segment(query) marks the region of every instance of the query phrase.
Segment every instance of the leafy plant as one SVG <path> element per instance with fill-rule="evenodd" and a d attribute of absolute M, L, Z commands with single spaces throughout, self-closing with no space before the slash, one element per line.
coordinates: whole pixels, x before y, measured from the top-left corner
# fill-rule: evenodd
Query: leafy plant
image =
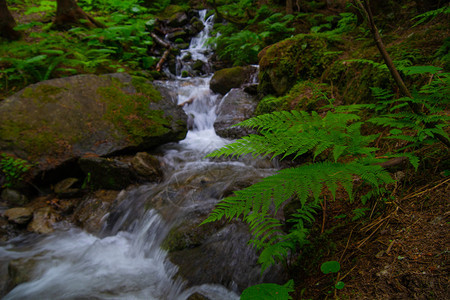
<path fill-rule="evenodd" d="M 261 252 L 259 259 L 263 269 L 286 257 L 289 252 L 306 241 L 307 234 L 303 221 L 312 222 L 313 208 L 322 201 L 324 193 L 328 191 L 334 199 L 337 191 L 341 186 L 347 193 L 350 201 L 353 201 L 353 179 L 357 177 L 377 190 L 384 184 L 394 182 L 388 173 L 378 164 L 381 160 L 375 158 L 374 153 L 377 149 L 368 146 L 377 135 L 363 136 L 360 131 L 362 123 L 357 115 L 341 109 L 334 112 L 330 111 L 323 117 L 315 112 L 309 113 L 296 111 L 288 112 L 276 112 L 256 117 L 242 122 L 236 125 L 259 130 L 260 135 L 250 135 L 211 153 L 208 157 L 228 156 L 235 157 L 249 154 L 293 159 L 306 153 L 311 153 L 315 158 L 324 153 L 324 161 L 307 164 L 294 168 L 281 170 L 276 174 L 266 178 L 250 187 L 235 193 L 219 202 L 214 210 L 203 223 L 213 222 L 224 218 L 229 220 L 240 218 L 249 225 L 254 238 L 252 242 Z M 281 222 L 274 217 L 282 205 L 293 197 L 299 198 L 302 207 L 294 217 L 298 225 L 289 235 L 283 232 Z"/>
<path fill-rule="evenodd" d="M 335 261 L 329 261 L 322 263 L 321 268 L 322 273 L 324 274 L 337 273 L 339 272 L 341 267 L 339 262 Z M 344 288 L 345 284 L 341 281 L 337 281 L 334 285 L 334 288 L 339 290 Z"/>
<path fill-rule="evenodd" d="M 11 187 L 20 182 L 25 174 L 32 166 L 31 164 L 24 160 L 10 156 L 4 153 L 0 153 L 0 170 L 4 175 L 6 180 L 2 187 Z"/>
<path fill-rule="evenodd" d="M 240 298 L 242 300 L 287 300 L 293 298 L 288 294 L 294 291 L 294 284 L 293 280 L 289 280 L 286 284 L 282 285 L 271 283 L 265 283 L 252 286 L 244 290 Z"/>
<path fill-rule="evenodd" d="M 413 27 L 417 26 L 423 23 L 431 20 L 441 14 L 449 14 L 450 12 L 450 6 L 446 5 L 441 8 L 434 10 L 429 11 L 425 13 L 416 16 L 411 20 L 415 20 L 418 19 L 416 23 L 411 27 Z"/>

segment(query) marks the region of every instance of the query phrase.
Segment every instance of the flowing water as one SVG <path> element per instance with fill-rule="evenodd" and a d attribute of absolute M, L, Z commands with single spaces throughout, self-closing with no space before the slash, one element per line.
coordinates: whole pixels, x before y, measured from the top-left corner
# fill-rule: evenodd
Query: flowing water
<path fill-rule="evenodd" d="M 231 142 L 216 135 L 213 126 L 220 98 L 209 90 L 210 76 L 193 78 L 184 78 L 158 83 L 178 91 L 178 104 L 194 99 L 191 103 L 183 106 L 190 119 L 190 129 L 184 141 L 165 145 L 160 149 L 160 158 L 164 164 L 164 181 L 157 184 L 148 184 L 122 191 L 117 198 L 118 205 L 105 218 L 105 225 L 100 235 L 93 235 L 75 227 L 62 224 L 60 229 L 46 236 L 29 235 L 16 238 L 0 248 L 0 262 L 5 269 L 9 261 L 17 261 L 29 266 L 28 280 L 12 289 L 3 299 L 186 299 L 196 291 L 212 299 L 239 299 L 232 286 L 225 287 L 217 284 L 204 284 L 188 288 L 183 280 L 174 278 L 178 268 L 167 259 L 168 253 L 159 247 L 171 227 L 193 214 L 207 212 L 223 196 L 238 188 L 242 182 L 250 184 L 259 178 L 269 175 L 274 171 L 271 165 L 263 162 L 211 160 L 203 158 L 207 153 Z M 193 39 L 188 50 L 195 59 L 208 61 L 209 49 L 203 45 L 213 24 L 211 18 L 205 21 L 205 30 Z M 206 11 L 202 11 L 201 16 L 204 20 Z"/>

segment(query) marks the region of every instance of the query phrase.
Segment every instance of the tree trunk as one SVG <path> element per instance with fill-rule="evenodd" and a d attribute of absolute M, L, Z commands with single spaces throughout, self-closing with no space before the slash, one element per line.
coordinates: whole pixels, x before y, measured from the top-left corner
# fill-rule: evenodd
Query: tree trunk
<path fill-rule="evenodd" d="M 286 0 L 286 14 L 293 14 L 293 0 Z"/>
<path fill-rule="evenodd" d="M 409 90 L 400 75 L 387 51 L 385 46 L 379 33 L 378 29 L 375 24 L 372 12 L 370 6 L 369 0 L 354 0 L 361 11 L 368 24 L 370 30 L 372 34 L 377 47 L 382 57 L 398 87 L 401 94 L 406 97 L 413 98 Z M 411 109 L 414 113 L 420 115 L 428 112 L 421 107 L 416 103 L 412 102 L 408 102 Z M 439 134 L 436 134 L 436 138 L 440 140 L 443 144 L 450 148 L 450 143 L 447 138 Z M 427 123 L 425 125 L 426 128 L 432 128 L 437 124 Z"/>
<path fill-rule="evenodd" d="M 21 35 L 20 32 L 14 30 L 16 23 L 9 10 L 6 3 L 6 0 L 0 0 L 0 36 L 1 36 L 9 40 L 15 40 L 19 39 Z"/>
<path fill-rule="evenodd" d="M 74 26 L 84 26 L 92 28 L 97 27 L 104 28 L 104 25 L 97 21 L 93 18 L 84 12 L 77 4 L 75 0 L 57 0 L 57 10 L 55 19 L 53 23 L 54 27 L 61 30 L 67 30 Z"/>

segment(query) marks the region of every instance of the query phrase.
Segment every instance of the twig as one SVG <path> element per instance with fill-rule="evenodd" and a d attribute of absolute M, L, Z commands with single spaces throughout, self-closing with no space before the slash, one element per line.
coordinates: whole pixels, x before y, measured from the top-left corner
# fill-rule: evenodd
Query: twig
<path fill-rule="evenodd" d="M 414 193 L 406 196 L 400 200 L 405 200 L 419 196 L 432 190 L 435 189 L 440 186 L 450 181 L 450 178 L 433 187 L 428 189 L 421 192 L 419 192 L 415 194 Z"/>
<path fill-rule="evenodd" d="M 353 232 L 357 225 L 351 230 L 351 231 L 347 241 L 346 246 L 339 260 L 340 263 L 342 263 L 342 259 L 345 253 L 348 248 L 349 242 L 351 238 Z"/>

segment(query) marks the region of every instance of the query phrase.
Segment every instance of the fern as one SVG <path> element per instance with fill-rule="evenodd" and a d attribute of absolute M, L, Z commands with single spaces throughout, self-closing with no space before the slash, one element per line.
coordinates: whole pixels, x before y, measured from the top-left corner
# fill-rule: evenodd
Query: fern
<path fill-rule="evenodd" d="M 292 154 L 295 158 L 312 150 L 315 158 L 326 150 L 333 148 L 333 156 L 335 162 L 342 156 L 351 153 L 355 155 L 368 155 L 377 149 L 366 147 L 376 136 L 363 136 L 354 132 L 358 132 L 362 123 L 358 122 L 348 125 L 354 121 L 359 120 L 359 115 L 348 113 L 338 113 L 328 112 L 326 116 L 322 118 L 315 112 L 310 113 L 294 111 L 290 112 L 283 111 L 263 115 L 244 121 L 235 125 L 259 130 L 262 135 L 250 135 L 208 155 L 208 157 L 227 156 L 237 157 L 251 153 L 254 156 L 263 156 L 270 155 L 273 157 L 280 155 L 284 158 Z"/>
<path fill-rule="evenodd" d="M 430 20 L 434 19 L 436 17 L 441 14 L 449 14 L 450 12 L 450 6 L 447 5 L 443 7 L 435 10 L 432 10 L 414 17 L 412 20 L 419 19 L 412 27 L 418 26 L 418 25 Z"/>
<path fill-rule="evenodd" d="M 213 222 L 224 218 L 228 220 L 241 219 L 248 224 L 253 236 L 252 242 L 261 252 L 259 260 L 263 269 L 285 258 L 290 251 L 305 243 L 309 232 L 304 225 L 314 220 L 313 214 L 324 192 L 328 190 L 334 198 L 340 186 L 347 192 L 349 200 L 353 200 L 353 183 L 355 176 L 378 190 L 384 184 L 394 182 L 389 174 L 378 164 L 380 160 L 375 159 L 373 153 L 376 149 L 368 146 L 377 136 L 363 136 L 360 132 L 361 123 L 357 115 L 345 112 L 328 112 L 323 118 L 315 112 L 310 113 L 294 111 L 290 112 L 276 112 L 247 120 L 235 125 L 258 129 L 261 135 L 250 135 L 211 153 L 208 157 L 252 155 L 266 155 L 277 156 L 282 159 L 289 155 L 296 157 L 309 151 L 316 157 L 323 152 L 329 152 L 333 159 L 304 165 L 294 168 L 280 170 L 277 174 L 263 179 L 259 182 L 245 189 L 236 192 L 218 203 L 213 211 L 203 223 Z M 294 197 L 300 200 L 302 207 L 293 217 L 294 226 L 292 231 L 286 235 L 281 229 L 282 223 L 274 217 L 283 204 Z M 338 160 L 345 156 L 347 163 Z M 358 110 L 355 106 L 348 110 Z"/>
<path fill-rule="evenodd" d="M 423 143 L 432 143 L 436 142 L 436 136 L 439 135 L 450 141 L 450 138 L 446 130 L 450 121 L 450 117 L 444 112 L 445 106 L 449 104 L 450 80 L 450 73 L 437 73 L 441 69 L 433 66 L 416 66 L 405 69 L 407 74 L 422 74 L 429 73 L 434 74 L 434 80 L 425 86 L 421 87 L 419 91 L 412 91 L 413 98 L 405 97 L 397 99 L 388 91 L 377 88 L 372 89 L 373 95 L 379 100 L 378 103 L 369 107 L 381 114 L 368 120 L 368 121 L 374 124 L 391 128 L 390 135 L 384 138 L 401 140 L 411 143 L 407 146 L 411 148 L 421 145 Z M 423 107 L 429 113 L 425 114 L 418 114 L 409 110 L 410 103 Z M 416 169 L 417 169 L 417 158 L 408 156 Z"/>

